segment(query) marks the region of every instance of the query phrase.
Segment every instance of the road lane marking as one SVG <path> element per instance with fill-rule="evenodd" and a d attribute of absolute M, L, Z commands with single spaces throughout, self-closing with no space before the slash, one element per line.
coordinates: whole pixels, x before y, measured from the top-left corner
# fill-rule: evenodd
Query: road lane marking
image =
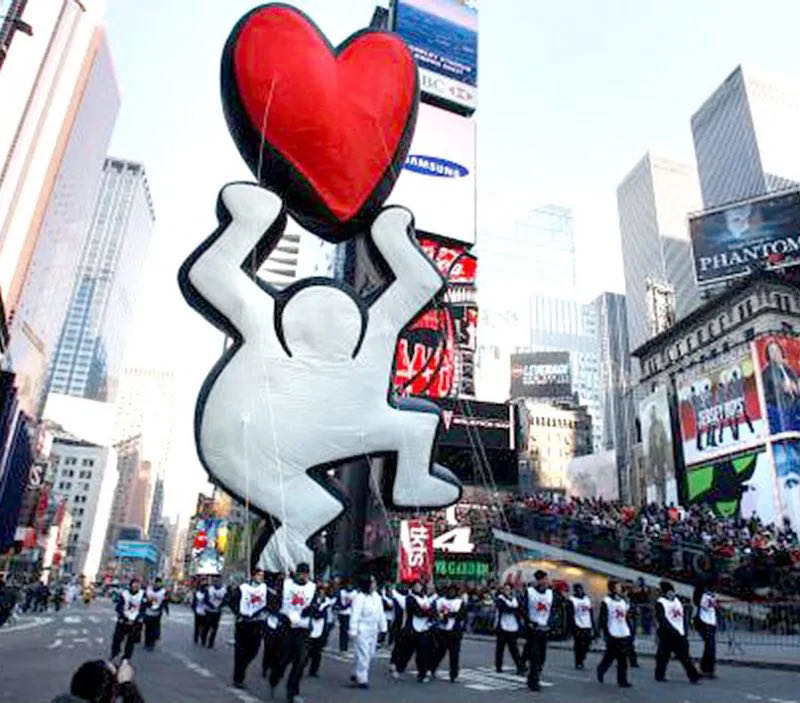
<path fill-rule="evenodd" d="M 244 703 L 261 703 L 261 700 L 253 696 L 240 689 L 233 687 L 228 687 L 227 691 L 228 690 L 231 694 Z"/>
<path fill-rule="evenodd" d="M 30 629 L 48 624 L 53 620 L 53 618 L 47 617 L 35 617 L 31 620 L 14 625 L 0 628 L 0 634 Z"/>
<path fill-rule="evenodd" d="M 58 639 L 57 638 L 54 642 L 47 646 L 48 649 L 53 649 L 57 648 L 62 645 L 63 641 L 64 640 Z"/>
<path fill-rule="evenodd" d="M 63 621 L 67 624 L 76 624 L 81 622 L 81 617 L 79 616 L 64 616 Z"/>

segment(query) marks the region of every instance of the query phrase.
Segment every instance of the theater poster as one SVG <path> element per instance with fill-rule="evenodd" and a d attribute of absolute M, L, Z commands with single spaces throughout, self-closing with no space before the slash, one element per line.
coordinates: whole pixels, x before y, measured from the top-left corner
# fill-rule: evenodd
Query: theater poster
<path fill-rule="evenodd" d="M 793 337 L 770 335 L 758 338 L 755 342 L 756 356 L 762 379 L 765 406 L 771 434 L 777 434 L 787 432 L 800 432 L 800 340 Z"/>
<path fill-rule="evenodd" d="M 398 563 L 398 581 L 405 583 L 412 583 L 418 580 L 429 581 L 433 578 L 434 562 L 434 550 L 433 546 L 434 532 L 433 524 L 420 520 L 413 519 L 401 521 L 400 528 Z"/>
<path fill-rule="evenodd" d="M 719 518 L 739 517 L 748 519 L 755 514 L 765 525 L 776 522 L 778 515 L 775 488 L 776 484 L 775 471 L 765 448 L 759 447 L 748 451 L 704 463 L 687 469 L 685 476 L 686 503 L 691 504 L 706 503 Z"/>
<path fill-rule="evenodd" d="M 740 358 L 706 372 L 682 379 L 678 386 L 678 398 L 683 456 L 685 465 L 690 466 L 762 443 L 768 433 L 766 419 L 759 400 L 755 369 L 751 354 L 747 352 Z"/>

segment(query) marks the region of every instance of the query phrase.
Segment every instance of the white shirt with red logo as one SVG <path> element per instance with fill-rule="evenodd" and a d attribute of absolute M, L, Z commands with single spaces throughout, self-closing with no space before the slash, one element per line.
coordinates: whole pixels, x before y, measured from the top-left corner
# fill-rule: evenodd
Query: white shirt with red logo
<path fill-rule="evenodd" d="M 615 599 L 607 595 L 604 599 L 607 610 L 607 622 L 606 624 L 609 635 L 614 638 L 627 638 L 631 635 L 629 626 L 627 620 L 627 615 L 629 607 L 628 602 L 621 598 Z"/>
<path fill-rule="evenodd" d="M 713 594 L 706 592 L 701 596 L 698 613 L 700 620 L 707 625 L 714 627 L 717 627 L 716 600 Z"/>
<path fill-rule="evenodd" d="M 669 625 L 674 629 L 682 636 L 685 634 L 684 623 L 684 613 L 682 604 L 678 598 L 674 598 L 670 600 L 664 597 L 660 597 L 658 601 L 664 609 L 665 618 Z"/>
<path fill-rule="evenodd" d="M 244 583 L 239 586 L 240 594 L 239 613 L 242 618 L 249 619 L 258 619 L 265 612 L 266 606 L 267 586 L 263 583 Z"/>
<path fill-rule="evenodd" d="M 581 599 L 574 596 L 570 596 L 570 600 L 573 606 L 574 614 L 574 621 L 575 627 L 582 629 L 592 629 L 591 617 L 592 609 L 592 604 L 589 596 L 584 595 Z"/>
<path fill-rule="evenodd" d="M 538 591 L 536 588 L 530 587 L 527 589 L 529 618 L 534 624 L 540 627 L 548 627 L 553 600 L 553 593 L 552 589 L 548 588 L 543 592 Z"/>
<path fill-rule="evenodd" d="M 316 590 L 316 585 L 310 581 L 303 584 L 298 583 L 291 578 L 285 578 L 283 585 L 282 605 L 281 611 L 288 619 L 292 628 L 311 629 L 311 619 L 309 615 L 303 615 L 302 611 L 308 608 L 312 603 Z"/>

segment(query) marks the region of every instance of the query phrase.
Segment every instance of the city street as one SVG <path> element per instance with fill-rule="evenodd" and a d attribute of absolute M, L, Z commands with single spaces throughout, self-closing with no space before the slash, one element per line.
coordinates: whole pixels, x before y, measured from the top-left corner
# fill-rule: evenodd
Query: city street
<path fill-rule="evenodd" d="M 348 689 L 350 666 L 347 655 L 331 652 L 324 658 L 320 679 L 304 678 L 300 690 L 308 702 L 369 701 L 437 701 L 457 699 L 462 702 L 503 700 L 580 701 L 727 701 L 731 703 L 800 703 L 797 671 L 763 670 L 737 666 L 720 666 L 718 680 L 691 687 L 676 663 L 670 663 L 667 683 L 657 684 L 653 679 L 653 658 L 642 658 L 641 667 L 632 671 L 633 689 L 623 690 L 616 687 L 612 670 L 602 686 L 593 679 L 598 654 L 591 655 L 585 672 L 573 669 L 570 651 L 550 649 L 543 679 L 553 684 L 536 695 L 528 691 L 522 679 L 510 673 L 496 674 L 492 666 L 493 642 L 469 639 L 463 642 L 461 675 L 458 682 L 450 685 L 443 668 L 437 681 L 419 685 L 410 672 L 399 682 L 392 681 L 387 672 L 387 653 L 381 650 L 373 668 L 370 691 Z M 107 656 L 115 618 L 109 602 L 102 600 L 85 609 L 81 604 L 56 613 L 22 617 L 0 630 L 0 703 L 46 703 L 67 692 L 72 672 L 85 660 Z M 215 650 L 201 649 L 192 643 L 192 616 L 188 608 L 176 605 L 163 622 L 163 637 L 154 653 L 137 648 L 132 661 L 138 685 L 148 703 L 241 701 L 247 703 L 270 698 L 267 684 L 260 678 L 260 658 L 251 665 L 245 691 L 231 688 L 232 656 L 232 620 L 227 614 L 222 623 Z M 276 691 L 276 700 L 284 700 L 284 688 Z"/>

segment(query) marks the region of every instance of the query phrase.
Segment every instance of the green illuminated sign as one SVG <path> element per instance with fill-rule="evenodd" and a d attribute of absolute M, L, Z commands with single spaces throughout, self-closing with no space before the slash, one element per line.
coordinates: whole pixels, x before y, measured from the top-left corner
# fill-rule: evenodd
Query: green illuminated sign
<path fill-rule="evenodd" d="M 468 559 L 450 560 L 443 558 L 435 558 L 434 562 L 435 576 L 443 578 L 469 580 L 481 580 L 489 577 L 490 567 L 490 562 L 477 559 Z"/>

